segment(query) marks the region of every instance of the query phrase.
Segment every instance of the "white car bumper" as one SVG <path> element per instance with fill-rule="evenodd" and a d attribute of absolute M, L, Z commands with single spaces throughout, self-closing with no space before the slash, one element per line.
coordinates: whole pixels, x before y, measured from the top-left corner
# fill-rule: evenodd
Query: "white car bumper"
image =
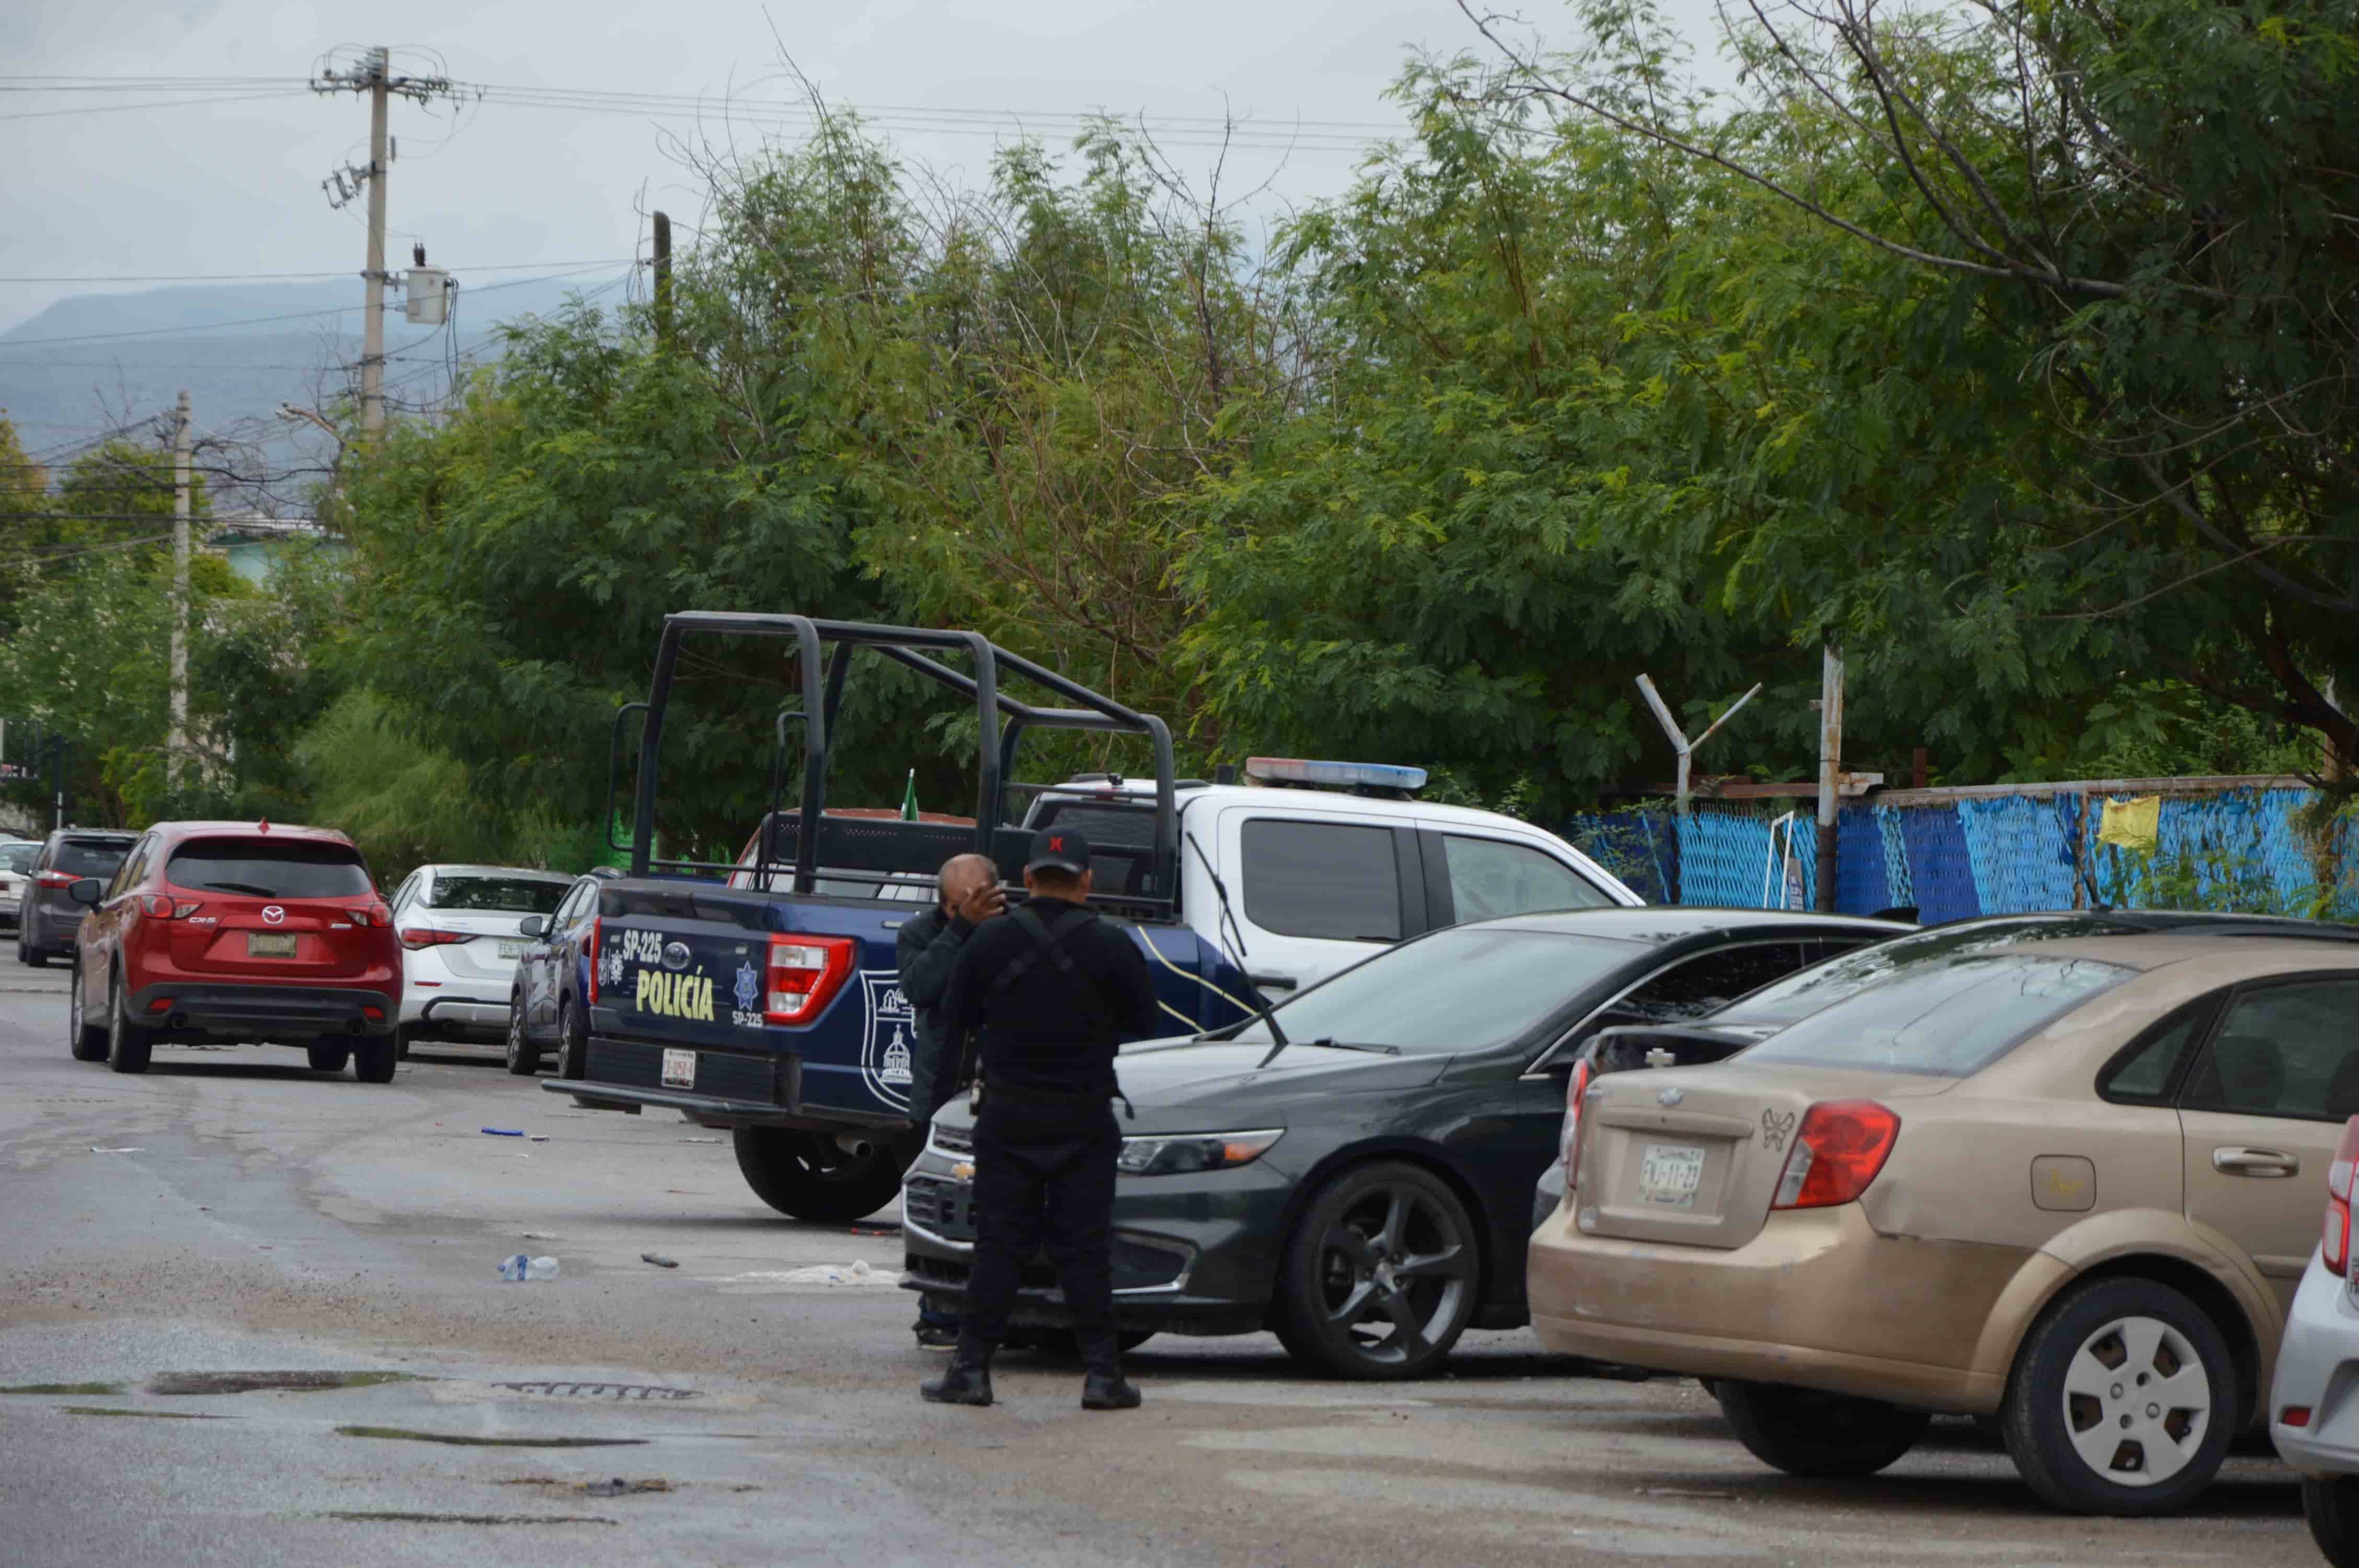
<path fill-rule="evenodd" d="M 2359 1475 L 2359 1307 L 2347 1281 L 2326 1271 L 2315 1251 L 2299 1286 L 2282 1339 L 2269 1405 L 2270 1433 L 2279 1454 L 2295 1469 L 2312 1476 Z M 2305 1426 L 2288 1426 L 2282 1419 L 2288 1407 L 2310 1411 Z"/>

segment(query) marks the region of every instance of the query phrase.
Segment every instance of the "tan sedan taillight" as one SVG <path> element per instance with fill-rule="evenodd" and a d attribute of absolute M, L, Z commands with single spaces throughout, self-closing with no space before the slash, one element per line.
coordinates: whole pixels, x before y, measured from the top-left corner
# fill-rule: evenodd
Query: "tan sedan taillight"
<path fill-rule="evenodd" d="M 1822 1101 L 1810 1107 L 1797 1133 L 1771 1206 L 1773 1210 L 1835 1206 L 1857 1200 L 1879 1173 L 1896 1141 L 1900 1123 L 1897 1114 L 1877 1102 L 1864 1100 Z"/>
<path fill-rule="evenodd" d="M 1560 1138 L 1560 1149 L 1566 1191 L 1570 1193 L 1576 1187 L 1580 1151 L 1582 1100 L 1591 1084 L 1593 1073 L 1592 1064 L 1584 1059 L 1575 1064 L 1568 1081 L 1565 1115 Z"/>

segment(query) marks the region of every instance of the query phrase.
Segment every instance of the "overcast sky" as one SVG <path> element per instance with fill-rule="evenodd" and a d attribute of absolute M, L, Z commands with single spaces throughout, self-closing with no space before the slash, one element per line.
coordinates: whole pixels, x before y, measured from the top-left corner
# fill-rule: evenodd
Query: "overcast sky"
<path fill-rule="evenodd" d="M 0 330 L 109 276 L 294 272 L 361 267 L 361 205 L 332 211 L 319 185 L 337 165 L 366 161 L 365 102 L 302 88 L 323 51 L 361 43 L 394 46 L 397 69 L 420 70 L 436 52 L 457 81 L 510 87 L 703 96 L 708 132 L 723 129 L 725 101 L 794 97 L 777 76 L 779 42 L 828 94 L 894 120 L 893 141 L 910 159 L 980 179 L 994 135 L 918 128 L 896 109 L 1006 111 L 1031 117 L 1060 144 L 1064 126 L 1040 118 L 1103 109 L 1172 122 L 1234 111 L 1262 135 L 1301 132 L 1271 198 L 1303 202 L 1336 193 L 1351 178 L 1356 138 L 1400 118 L 1381 94 L 1413 49 L 1452 50 L 1480 42 L 1451 0 L 856 0 L 852 4 L 700 0 L 466 3 L 389 7 L 263 0 L 0 0 L 0 278 L 69 276 L 69 283 L 0 281 Z M 612 260 L 644 252 L 638 202 L 692 222 L 697 189 L 661 149 L 658 126 L 694 131 L 697 124 L 602 102 L 603 112 L 499 103 L 495 96 L 460 116 L 397 103 L 392 124 L 400 149 L 388 188 L 396 265 L 421 236 L 435 261 L 480 284 L 527 274 L 469 270 Z M 170 90 L 30 92 L 25 77 L 256 77 L 256 101 L 124 109 L 188 95 Z M 1705 0 L 1672 0 L 1702 56 L 1711 54 Z M 1234 158 L 1234 178 L 1258 180 L 1278 156 L 1256 147 Z M 1563 29 L 1556 0 L 1536 0 L 1531 19 Z"/>

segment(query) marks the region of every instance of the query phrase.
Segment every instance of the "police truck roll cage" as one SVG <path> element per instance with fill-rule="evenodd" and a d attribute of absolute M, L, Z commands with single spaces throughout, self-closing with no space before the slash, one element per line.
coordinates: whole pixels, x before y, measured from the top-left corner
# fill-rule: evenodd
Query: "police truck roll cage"
<path fill-rule="evenodd" d="M 801 615 L 684 611 L 666 617 L 647 699 L 618 709 L 612 737 L 607 814 L 609 848 L 628 853 L 634 879 L 659 871 L 734 873 L 747 866 L 655 857 L 655 814 L 665 718 L 682 643 L 691 633 L 793 638 L 799 654 L 801 707 L 777 714 L 769 806 L 760 827 L 756 871 L 792 870 L 794 893 L 810 895 L 821 879 L 886 884 L 915 876 L 932 877 L 951 856 L 972 851 L 991 860 L 1006 881 L 1019 882 L 1031 835 L 1008 822 L 1005 801 L 1010 790 L 1080 795 L 1097 792 L 1010 783 L 1023 736 L 1030 729 L 1066 729 L 1146 736 L 1153 744 L 1156 781 L 1150 859 L 1132 863 L 1123 886 L 1101 886 L 1101 897 L 1168 918 L 1176 911 L 1178 882 L 1176 785 L 1172 746 L 1167 725 L 971 633 L 817 620 Z M 826 816 L 827 762 L 854 648 L 874 647 L 881 655 L 973 698 L 978 724 L 979 778 L 973 827 Z M 631 838 L 627 845 L 612 842 L 614 798 L 625 720 L 634 710 L 645 714 Z M 804 764 L 799 805 L 781 815 L 789 725 L 801 726 Z M 1075 706 L 1036 708 L 1000 690 L 1002 672 L 1024 677 Z M 974 669 L 970 677 L 926 652 L 967 653 Z M 1099 856 L 1127 860 L 1136 852 L 1101 845 Z M 793 833 L 792 857 L 779 856 L 779 838 Z"/>

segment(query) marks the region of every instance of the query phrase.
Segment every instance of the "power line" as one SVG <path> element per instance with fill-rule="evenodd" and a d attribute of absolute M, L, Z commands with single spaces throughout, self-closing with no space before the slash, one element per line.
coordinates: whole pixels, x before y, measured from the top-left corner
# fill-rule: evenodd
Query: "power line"
<path fill-rule="evenodd" d="M 129 103 L 90 103 L 63 108 L 6 113 L 0 113 L 0 121 L 15 121 L 77 114 L 117 113 L 200 105 L 233 104 L 308 96 L 303 92 L 282 90 L 227 96 L 172 99 Z"/>
<path fill-rule="evenodd" d="M 357 275 L 350 266 L 310 271 L 187 275 L 121 275 L 0 276 L 0 284 L 117 283 L 274 281 L 350 277 Z M 469 265 L 462 270 L 478 273 L 538 270 L 543 268 L 584 268 L 635 264 L 636 256 L 561 262 L 552 261 L 526 264 Z"/>

